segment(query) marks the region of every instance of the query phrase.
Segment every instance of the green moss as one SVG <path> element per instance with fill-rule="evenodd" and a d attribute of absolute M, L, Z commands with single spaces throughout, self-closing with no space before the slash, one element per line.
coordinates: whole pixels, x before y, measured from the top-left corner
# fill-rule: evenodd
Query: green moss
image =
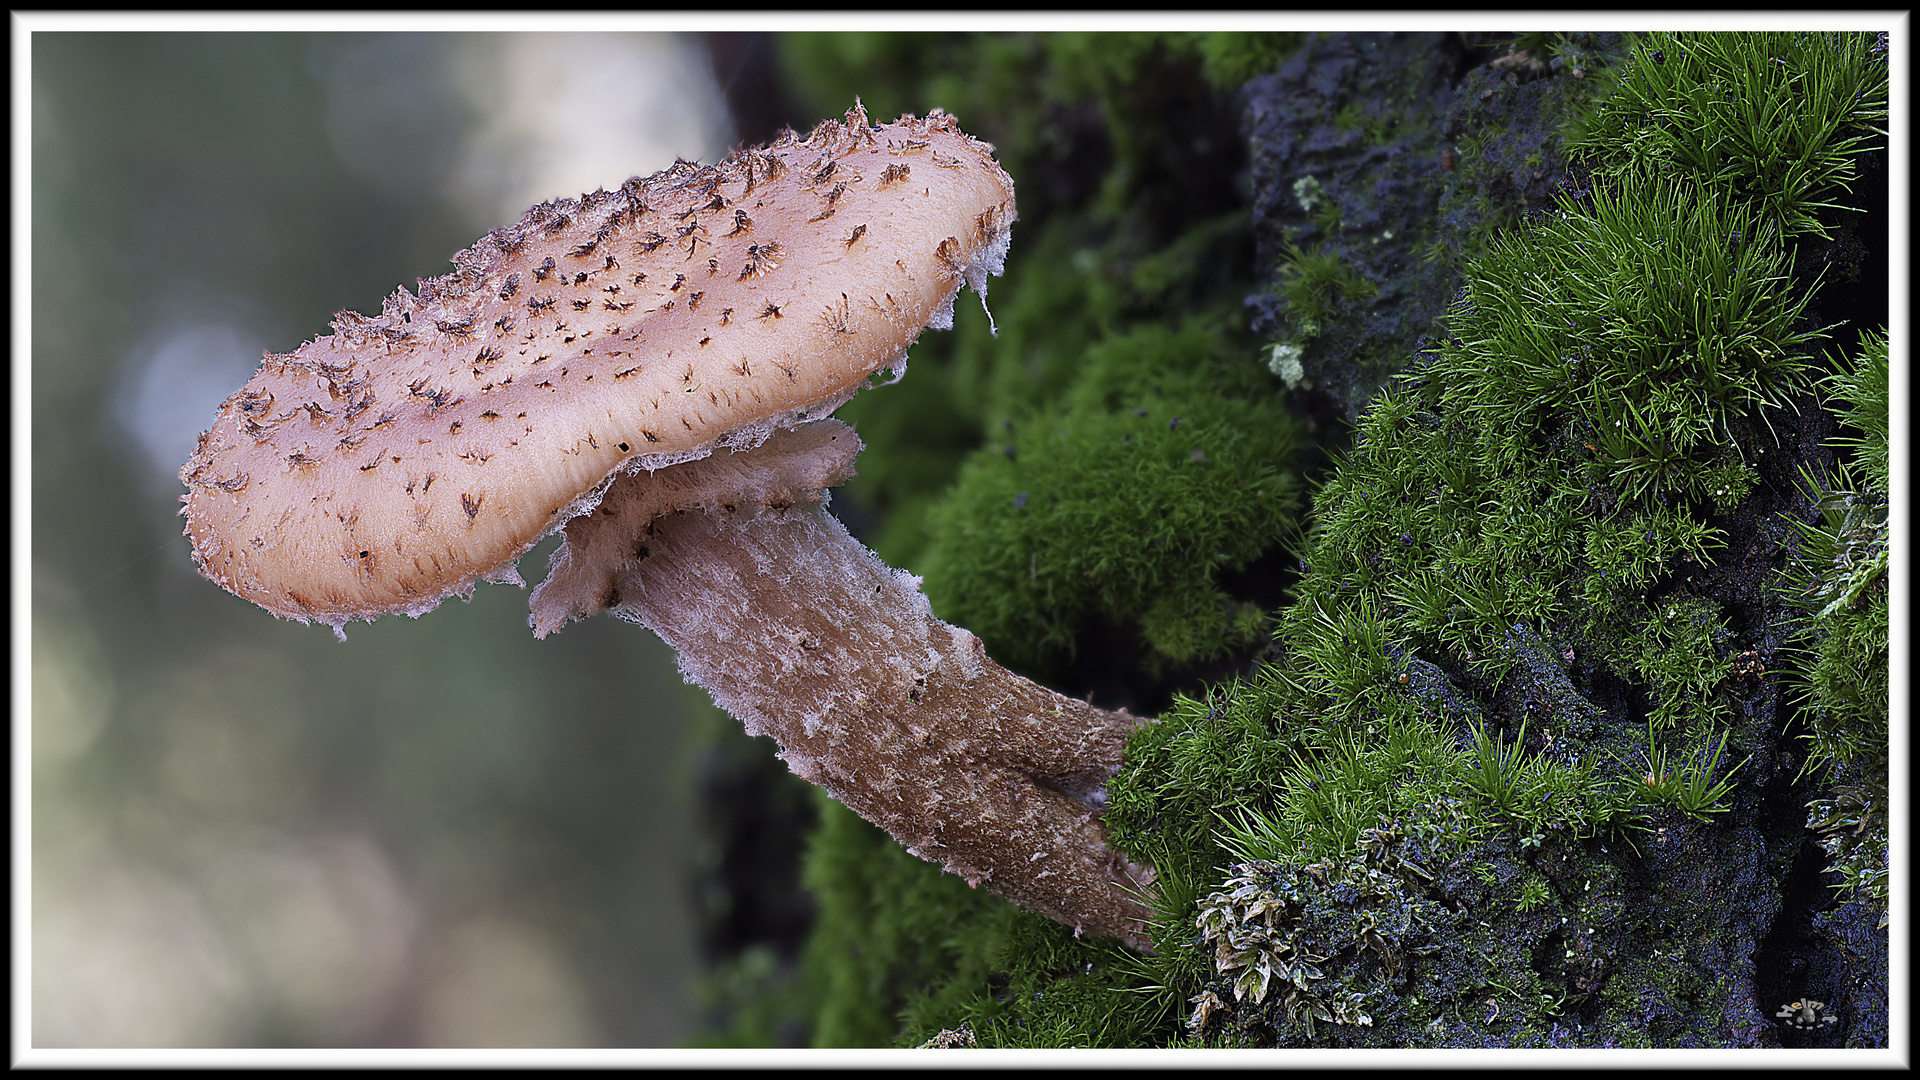
<path fill-rule="evenodd" d="M 804 876 L 821 914 L 807 945 L 806 967 L 815 997 L 809 1004 L 813 1046 L 819 1047 L 889 1046 L 903 1037 L 905 1013 L 944 984 L 956 981 L 985 981 L 987 966 L 1020 914 L 1010 905 L 908 854 L 896 841 L 821 794 L 821 825 L 809 845 Z"/>
<path fill-rule="evenodd" d="M 1674 181 L 1647 181 L 1594 195 L 1590 207 L 1569 202 L 1537 231 L 1499 243 L 1469 271 L 1463 296 L 1449 315 L 1450 338 L 1403 384 L 1378 398 L 1361 428 L 1359 446 L 1317 501 L 1316 575 L 1306 583 L 1294 622 L 1334 609 L 1320 594 L 1350 610 L 1379 611 L 1389 639 L 1449 655 L 1495 678 L 1511 667 L 1501 645 L 1516 624 L 1591 641 L 1617 674 L 1649 685 L 1658 723 L 1704 733 L 1724 709 L 1710 692 L 1723 675 L 1729 634 L 1711 600 L 1680 595 L 1646 606 L 1644 592 L 1686 565 L 1703 565 L 1723 540 L 1704 512 L 1731 509 L 1756 481 L 1741 449 L 1768 445 L 1767 415 L 1807 384 L 1813 329 L 1802 326 L 1807 296 L 1794 287 L 1780 241 L 1738 207 Z M 1377 671 L 1305 645 L 1306 672 L 1353 707 L 1377 692 Z"/>
<path fill-rule="evenodd" d="M 1577 149 L 1611 161 L 1606 170 L 1647 175 L 1683 173 L 1762 206 L 1768 225 L 1787 236 L 1808 233 L 1828 235 L 1819 214 L 1836 206 L 1829 200 L 1847 190 L 1856 172 L 1855 157 L 1886 135 L 1887 69 L 1871 35 L 1856 33 L 1777 33 L 1650 34 L 1640 45 L 1605 113 L 1589 130 Z"/>
<path fill-rule="evenodd" d="M 1535 234 L 1498 243 L 1468 277 L 1465 297 L 1449 317 L 1454 338 L 1433 366 L 1433 378 L 1451 378 L 1441 407 L 1467 411 L 1467 422 L 1487 431 L 1478 453 L 1484 466 L 1511 466 L 1522 443 L 1552 434 L 1586 452 L 1569 456 L 1613 505 L 1641 508 L 1681 497 L 1732 506 L 1752 483 L 1738 456 L 1765 407 L 1777 407 L 1806 383 L 1805 345 L 1818 334 L 1799 325 L 1807 300 L 1789 278 L 1790 259 L 1776 235 L 1741 205 L 1683 181 L 1624 176 L 1617 192 L 1594 191 L 1590 210 L 1569 204 Z"/>
<path fill-rule="evenodd" d="M 980 1047 L 1083 1047 L 1157 1044 L 1172 1038 L 1174 1017 L 1168 1000 L 1134 992 L 1145 969 L 1140 960 L 1117 943 L 1076 938 L 1071 929 L 1007 903 L 909 855 L 889 837 L 822 795 L 821 827 L 809 846 L 805 880 L 820 904 L 821 918 L 808 943 L 805 1012 L 817 1047 L 916 1046 L 964 1025 Z"/>
<path fill-rule="evenodd" d="M 1645 769 L 1638 792 L 1645 800 L 1671 806 L 1700 820 L 1706 820 L 1708 814 L 1722 812 L 1721 799 L 1734 787 L 1733 776 L 1747 761 L 1728 765 L 1723 756 L 1727 735 L 1722 733 L 1720 741 L 1681 758 L 1673 758 L 1660 746 L 1650 727 L 1647 750 L 1643 759 Z"/>
<path fill-rule="evenodd" d="M 1140 856 L 1177 833 L 1182 890 L 1198 897 L 1205 944 L 1167 932 L 1165 970 L 1202 968 L 1191 1025 L 1263 1045 L 1366 1045 L 1380 1011 L 1347 980 L 1334 998 L 1327 971 L 1349 946 L 1299 938 L 1297 918 L 1308 904 L 1332 904 L 1352 919 L 1365 903 L 1335 904 L 1370 832 L 1410 820 L 1452 822 L 1435 837 L 1413 836 L 1409 861 L 1378 869 L 1403 888 L 1499 894 L 1512 919 L 1566 918 L 1547 966 L 1493 927 L 1410 923 L 1408 947 L 1443 941 L 1446 958 L 1412 962 L 1398 1015 L 1438 1046 L 1459 1038 L 1464 1011 L 1518 1045 L 1550 1042 L 1556 1010 L 1580 1000 L 1642 1005 L 1651 1027 L 1607 1026 L 1611 1038 L 1650 1046 L 1718 1036 L 1712 1016 L 1736 987 L 1681 966 L 1605 965 L 1597 926 L 1661 941 L 1672 929 L 1631 922 L 1620 865 L 1605 845 L 1669 844 L 1676 813 L 1704 819 L 1725 811 L 1741 785 L 1753 728 L 1734 722 L 1728 677 L 1737 639 L 1719 600 L 1691 583 L 1726 548 L 1720 520 L 1755 492 L 1759 474 L 1742 453 L 1773 447 L 1769 417 L 1794 404 L 1809 386 L 1820 329 L 1806 323 L 1807 284 L 1795 280 L 1780 207 L 1715 173 L 1652 177 L 1638 168 L 1600 161 L 1596 190 L 1473 263 L 1442 343 L 1371 405 L 1350 452 L 1315 500 L 1308 572 L 1278 624 L 1275 678 L 1239 684 L 1227 699 L 1187 705 L 1141 736 L 1108 815 L 1118 841 Z M 1837 498 L 1810 546 L 1820 566 L 1851 537 L 1858 560 L 1837 585 L 1803 577 L 1801 591 L 1829 602 L 1855 583 L 1876 581 L 1876 521 L 1859 496 Z M 1622 682 L 1645 722 L 1637 735 L 1580 706 L 1567 672 L 1583 662 Z M 1866 699 L 1823 763 L 1884 748 L 1884 703 L 1857 692 L 1858 674 L 1832 700 Z M 1866 819 L 1885 797 L 1851 782 L 1815 811 L 1830 840 Z M 1228 768 L 1176 748 L 1228 732 L 1233 751 L 1261 748 L 1259 772 Z M 1834 845 L 1837 861 L 1870 888 L 1873 861 Z M 1831 386 L 1873 386 L 1871 342 L 1864 367 L 1843 369 Z M 1872 673 L 1872 636 L 1861 651 L 1840 632 L 1830 644 Z M 1315 1034 L 1304 1018 L 1332 1016 L 1340 1000 L 1350 1019 Z M 1884 430 L 1877 405 L 1855 405 L 1861 430 Z M 1885 616 L 1861 602 L 1863 621 L 1884 636 Z M 1197 835 L 1214 805 L 1219 835 Z"/>
<path fill-rule="evenodd" d="M 902 1042 L 922 1041 L 934 1031 L 952 1028 L 956 1021 L 971 1028 L 982 1047 L 1080 1048 L 1155 1045 L 1170 1041 L 1174 1031 L 1172 1012 L 1163 998 L 1135 992 L 1143 966 L 1137 957 L 1117 945 L 1076 939 L 1069 928 L 1025 913 L 1013 922 L 1001 948 L 993 957 L 992 974 L 982 981 L 950 981 L 939 998 L 930 997 L 910 1015 L 910 1030 Z"/>
<path fill-rule="evenodd" d="M 981 634 L 991 654 L 1029 670 L 1054 668 L 1072 652 L 1077 633 L 1093 621 L 1138 622 L 1155 656 L 1165 663 L 1185 663 L 1256 644 L 1265 623 L 1223 594 L 1216 575 L 1242 567 L 1281 539 L 1296 510 L 1295 478 L 1283 470 L 1299 440 L 1296 424 L 1255 380 L 1271 380 L 1251 359 L 1251 347 L 1216 323 L 1201 320 L 1177 331 L 1154 326 L 1105 340 L 1087 351 L 1077 377 L 1056 405 L 1005 423 L 996 443 L 979 451 L 962 470 L 957 486 L 930 519 L 934 537 L 922 565 L 936 612 Z"/>
<path fill-rule="evenodd" d="M 696 1033 L 690 1044 L 697 1048 L 773 1048 L 801 1044 L 809 1036 L 802 1019 L 812 1012 L 814 1002 L 807 983 L 791 965 L 786 965 L 764 943 L 750 946 L 735 957 L 710 967 L 696 988 L 695 1002 L 702 1014 L 720 1021 Z"/>
<path fill-rule="evenodd" d="M 1295 746 L 1272 732 L 1271 696 L 1278 689 L 1269 686 L 1264 693 L 1243 687 L 1223 687 L 1205 699 L 1180 698 L 1160 722 L 1142 729 L 1128 744 L 1128 767 L 1109 786 L 1109 811 L 1105 820 L 1113 842 L 1132 856 L 1150 860 L 1161 873 L 1163 895 L 1167 880 L 1193 872 L 1210 872 L 1221 855 L 1215 833 L 1240 808 L 1271 803 Z"/>
<path fill-rule="evenodd" d="M 1865 335 L 1860 350 L 1824 380 L 1849 433 L 1834 442 L 1847 455 L 1826 478 L 1807 478 L 1818 497 L 1819 521 L 1800 525 L 1800 548 L 1787 568 L 1784 592 L 1804 614 L 1799 633 L 1802 666 L 1796 677 L 1799 698 L 1807 708 L 1808 771 L 1819 775 L 1821 793 L 1809 803 L 1809 827 L 1815 831 L 1844 892 L 1861 895 L 1886 910 L 1888 883 L 1889 568 L 1888 343 L 1884 331 Z"/>
<path fill-rule="evenodd" d="M 1851 361 L 1842 363 L 1824 382 L 1836 408 L 1836 417 L 1854 433 L 1837 438 L 1834 446 L 1849 454 L 1863 472 L 1864 483 L 1872 490 L 1884 493 L 1890 490 L 1889 453 L 1890 425 L 1888 340 L 1883 327 L 1863 335 L 1859 352 Z"/>
<path fill-rule="evenodd" d="M 1199 53 L 1206 78 L 1218 90 L 1230 92 L 1248 80 L 1277 67 L 1297 50 L 1305 35 L 1297 33 L 1209 32 L 1195 35 L 1191 46 Z"/>
<path fill-rule="evenodd" d="M 1314 337 L 1342 304 L 1356 303 L 1373 298 L 1378 292 L 1377 287 L 1334 252 L 1322 247 L 1307 252 L 1286 244 L 1277 287 L 1286 302 L 1288 315 L 1295 329 L 1302 338 Z M 1328 231 L 1337 231 L 1337 211 Z"/>

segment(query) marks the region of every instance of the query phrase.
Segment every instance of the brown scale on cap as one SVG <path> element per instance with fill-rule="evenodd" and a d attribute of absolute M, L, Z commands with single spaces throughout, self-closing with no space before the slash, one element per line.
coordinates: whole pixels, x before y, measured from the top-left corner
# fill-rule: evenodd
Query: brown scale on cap
<path fill-rule="evenodd" d="M 983 145 L 941 114 L 871 128 L 858 107 L 844 119 L 704 167 L 685 162 L 613 190 L 543 204 L 454 257 L 454 272 L 391 295 L 378 316 L 339 313 L 332 334 L 266 360 L 254 378 L 224 404 L 181 475 L 188 488 L 183 515 L 203 574 L 281 616 L 338 625 L 395 611 L 417 614 L 487 578 L 513 580 L 512 560 L 583 508 L 614 471 L 699 456 L 730 436 L 750 442 L 812 410 L 835 407 L 877 370 L 897 364 L 923 327 L 950 317 L 956 244 L 976 291 L 997 268 L 1013 213 L 1012 184 Z M 917 163 L 914 183 L 882 183 L 889 170 Z M 960 170 L 932 167 L 934 153 L 966 163 Z"/>
<path fill-rule="evenodd" d="M 915 577 L 886 567 L 824 510 L 829 488 L 849 477 L 860 442 L 845 425 L 823 419 L 884 367 L 900 372 L 907 348 L 927 325 L 946 327 L 961 283 L 981 293 L 1003 259 L 1014 214 L 1013 186 L 989 152 L 941 114 L 870 128 L 858 106 L 846 118 L 704 167 L 685 162 L 614 191 L 543 204 L 454 258 L 455 272 L 392 295 L 377 318 L 342 312 L 331 335 L 276 357 L 226 403 L 183 472 L 187 529 L 204 575 L 282 616 L 334 625 L 395 611 L 417 615 L 484 579 L 517 581 L 512 562 L 542 536 L 564 525 L 566 540 L 532 599 L 532 626 L 542 638 L 571 619 L 606 611 L 646 624 L 676 649 L 682 671 L 754 733 L 774 737 L 790 767 L 927 859 L 1063 923 L 1145 945 L 1151 872 L 1108 847 L 1098 813 L 1139 718 L 1063 697 L 993 664 L 974 635 L 935 619 Z"/>

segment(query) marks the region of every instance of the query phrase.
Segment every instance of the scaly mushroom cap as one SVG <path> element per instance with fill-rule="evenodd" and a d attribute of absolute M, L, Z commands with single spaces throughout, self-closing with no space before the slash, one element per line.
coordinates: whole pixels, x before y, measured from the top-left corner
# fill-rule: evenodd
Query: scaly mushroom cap
<path fill-rule="evenodd" d="M 395 611 L 418 615 L 482 579 L 518 581 L 512 561 L 568 519 L 591 509 L 614 474 L 704 457 L 716 446 L 751 447 L 774 430 L 830 413 L 883 368 L 898 368 L 922 328 L 950 325 L 952 301 L 964 281 L 984 296 L 988 273 L 999 273 L 1015 211 L 1012 183 L 982 144 L 941 113 L 871 128 L 858 104 L 844 119 L 701 168 L 688 163 L 574 200 L 545 203 L 454 257 L 455 272 L 394 293 L 376 318 L 343 311 L 327 335 L 284 355 L 268 355 L 253 380 L 226 401 L 183 472 L 186 531 L 203 575 L 283 617 L 339 625 Z"/>

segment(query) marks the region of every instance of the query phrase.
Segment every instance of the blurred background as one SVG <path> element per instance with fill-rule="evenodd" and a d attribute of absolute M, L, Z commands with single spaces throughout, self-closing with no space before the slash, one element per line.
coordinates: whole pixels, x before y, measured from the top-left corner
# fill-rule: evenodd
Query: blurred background
<path fill-rule="evenodd" d="M 728 838 L 700 825 L 702 749 L 686 718 L 710 713 L 650 632 L 608 619 L 578 623 L 541 643 L 529 634 L 525 591 L 489 585 L 424 617 L 350 626 L 344 645 L 327 628 L 280 621 L 198 578 L 178 521 L 179 470 L 220 401 L 249 378 L 261 357 L 325 333 L 336 310 L 375 311 L 393 289 L 448 270 L 448 256 L 542 199 L 576 195 L 687 159 L 711 161 L 790 122 L 770 95 L 770 49 L 761 35 L 143 33 L 36 33 L 31 40 L 31 522 L 32 1044 L 41 1047 L 410 1046 L 678 1046 L 692 1038 L 703 929 L 728 913 L 696 910 Z M 542 576 L 551 539 L 521 562 L 530 580 Z M 755 103 L 737 123 L 727 97 Z"/>

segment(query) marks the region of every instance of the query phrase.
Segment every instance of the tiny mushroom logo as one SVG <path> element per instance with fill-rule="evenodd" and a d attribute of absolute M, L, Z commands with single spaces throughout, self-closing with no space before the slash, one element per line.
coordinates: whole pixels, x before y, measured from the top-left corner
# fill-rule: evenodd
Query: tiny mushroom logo
<path fill-rule="evenodd" d="M 1838 1017 L 1829 1011 L 1828 1004 L 1809 998 L 1800 999 L 1781 1006 L 1775 1016 L 1785 1019 L 1788 1024 L 1797 1029 L 1805 1030 L 1838 1023 Z"/>

